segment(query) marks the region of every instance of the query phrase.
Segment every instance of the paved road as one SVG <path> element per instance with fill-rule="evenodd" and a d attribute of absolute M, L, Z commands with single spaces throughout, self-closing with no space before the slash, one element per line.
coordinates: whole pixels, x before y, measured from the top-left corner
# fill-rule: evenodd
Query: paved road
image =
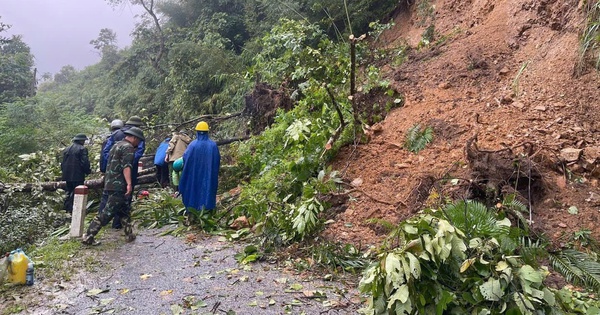
<path fill-rule="evenodd" d="M 35 311 L 40 314 L 234 314 L 356 314 L 361 305 L 358 293 L 352 286 L 347 287 L 341 283 L 304 278 L 280 270 L 277 265 L 264 262 L 244 266 L 237 263 L 234 257 L 243 247 L 222 241 L 217 237 L 210 237 L 187 244 L 184 239 L 167 236 L 162 237 L 154 235 L 155 231 L 142 232 L 134 243 L 126 244 L 118 233 L 110 232 L 100 238 L 104 245 L 84 249 L 88 251 L 98 251 L 100 263 L 98 271 L 77 278 L 75 287 L 70 288 L 66 293 L 55 297 L 51 312 L 44 312 L 41 308 Z M 118 246 L 111 246 L 109 242 L 117 242 Z"/>

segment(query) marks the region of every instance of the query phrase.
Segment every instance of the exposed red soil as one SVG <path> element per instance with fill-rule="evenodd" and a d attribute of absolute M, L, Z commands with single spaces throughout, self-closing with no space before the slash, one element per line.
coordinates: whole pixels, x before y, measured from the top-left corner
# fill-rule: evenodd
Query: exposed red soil
<path fill-rule="evenodd" d="M 407 61 L 398 66 L 390 64 L 381 67 L 384 77 L 391 81 L 393 89 L 405 97 L 405 105 L 389 113 L 367 143 L 344 148 L 334 164 L 348 182 L 361 183 L 351 195 L 345 210 L 337 214 L 323 235 L 332 240 L 364 245 L 377 245 L 385 235 L 379 225 L 367 222 L 372 217 L 397 223 L 408 218 L 424 207 L 434 189 L 447 189 L 437 184 L 444 175 L 465 180 L 473 179 L 474 173 L 465 153 L 467 141 L 476 135 L 479 150 L 522 157 L 541 177 L 537 184 L 543 184 L 543 190 L 532 195 L 532 217 L 535 229 L 551 238 L 556 246 L 569 242 L 574 233 L 583 229 L 590 229 L 593 237 L 600 238 L 600 227 L 597 223 L 600 207 L 599 120 L 600 80 L 596 71 L 589 66 L 575 76 L 579 58 L 579 40 L 584 20 L 581 6 L 577 0 L 431 0 L 435 13 L 425 17 L 416 4 L 397 14 L 394 27 L 383 34 L 377 43 L 390 49 L 410 48 Z M 419 122 L 434 129 L 434 141 L 416 155 L 401 147 L 408 129 Z M 436 38 L 442 42 L 417 49 L 427 25 L 426 18 L 434 21 Z M 568 163 L 560 154 L 565 148 L 583 149 L 579 159 Z M 577 206 L 578 214 L 570 214 L 567 209 L 572 206 Z"/>

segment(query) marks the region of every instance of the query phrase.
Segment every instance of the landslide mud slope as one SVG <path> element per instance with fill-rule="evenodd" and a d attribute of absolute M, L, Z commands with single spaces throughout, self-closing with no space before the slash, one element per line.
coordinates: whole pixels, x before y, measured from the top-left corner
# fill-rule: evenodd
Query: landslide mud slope
<path fill-rule="evenodd" d="M 574 232 L 589 228 L 593 237 L 600 237 L 600 226 L 596 224 L 600 203 L 600 192 L 598 188 L 600 144 L 598 130 L 600 83 L 597 72 L 591 67 L 579 68 L 579 37 L 583 29 L 584 15 L 578 1 L 569 0 L 543 1 L 442 0 L 429 2 L 429 8 L 414 4 L 396 14 L 394 27 L 383 34 L 377 42 L 393 52 L 408 48 L 407 61 L 397 66 L 390 57 L 390 63 L 380 67 L 395 90 L 405 96 L 405 105 L 392 111 L 376 128 L 368 143 L 344 148 L 335 164 L 349 182 L 361 183 L 352 194 L 345 210 L 339 213 L 324 234 L 327 238 L 364 245 L 377 244 L 386 234 L 379 225 L 367 222 L 373 218 L 397 222 L 409 217 L 442 194 L 460 198 L 475 197 L 477 188 L 471 183 L 490 184 L 507 195 L 513 187 L 525 203 L 531 203 L 535 231 L 548 235 L 558 247 L 572 238 Z M 418 154 L 411 153 L 401 147 L 408 129 L 418 123 L 432 127 L 434 131 L 434 141 Z M 417 48 L 426 28 L 434 24 L 434 39 L 429 46 Z M 517 159 L 522 168 L 510 174 L 504 174 L 504 167 Z M 466 147 L 470 139 L 478 155 L 476 160 L 467 158 Z M 454 187 L 450 187 L 444 177 L 460 179 Z M 570 214 L 568 208 L 577 207 L 577 214 Z"/>

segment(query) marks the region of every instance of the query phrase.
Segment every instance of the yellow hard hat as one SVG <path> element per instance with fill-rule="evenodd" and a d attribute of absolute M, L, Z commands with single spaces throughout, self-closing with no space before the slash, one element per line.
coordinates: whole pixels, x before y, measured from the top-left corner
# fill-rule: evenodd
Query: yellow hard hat
<path fill-rule="evenodd" d="M 206 122 L 202 121 L 199 121 L 195 128 L 196 131 L 209 131 L 209 126 Z"/>

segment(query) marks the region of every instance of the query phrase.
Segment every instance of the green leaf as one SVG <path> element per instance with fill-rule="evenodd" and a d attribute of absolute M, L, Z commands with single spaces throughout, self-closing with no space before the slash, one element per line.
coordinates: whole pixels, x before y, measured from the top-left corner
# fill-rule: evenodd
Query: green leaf
<path fill-rule="evenodd" d="M 579 214 L 578 213 L 578 208 L 575 206 L 570 206 L 568 209 L 568 213 L 569 213 L 573 215 Z"/>
<path fill-rule="evenodd" d="M 480 291 L 483 296 L 485 300 L 492 301 L 498 301 L 503 297 L 504 293 L 501 284 L 500 280 L 491 278 L 488 281 L 483 284 L 479 286 Z"/>
<path fill-rule="evenodd" d="M 408 285 L 404 284 L 399 287 L 395 292 L 395 293 L 390 296 L 388 300 L 388 308 L 391 308 L 396 301 L 401 301 L 399 302 L 403 304 L 406 303 L 409 297 L 409 290 Z"/>
<path fill-rule="evenodd" d="M 249 255 L 243 258 L 241 261 L 242 264 L 247 264 L 256 261 L 258 259 L 259 255 L 255 254 L 251 254 L 253 255 Z"/>
<path fill-rule="evenodd" d="M 298 283 L 293 283 L 295 284 L 290 285 L 290 289 L 297 291 L 301 290 L 303 287 L 302 285 Z"/>
<path fill-rule="evenodd" d="M 527 296 L 519 292 L 514 292 L 513 295 L 513 300 L 523 315 L 528 314 L 532 314 L 535 309 L 535 308 Z"/>
<path fill-rule="evenodd" d="M 436 315 L 443 315 L 444 311 L 447 310 L 449 304 L 454 300 L 454 296 L 452 293 L 442 289 L 441 296 L 439 299 L 436 304 Z"/>
<path fill-rule="evenodd" d="M 409 260 L 409 262 L 410 270 L 414 278 L 417 279 L 420 277 L 421 271 L 421 267 L 419 261 L 414 255 L 409 252 L 407 252 L 406 255 L 408 256 Z"/>
<path fill-rule="evenodd" d="M 549 306 L 554 306 L 556 303 L 555 297 L 553 293 L 547 288 L 544 288 L 543 290 L 544 294 L 544 298 L 543 298 Z"/>
<path fill-rule="evenodd" d="M 519 269 L 518 273 L 521 278 L 533 283 L 540 284 L 543 280 L 543 276 L 541 272 L 537 271 L 530 266 L 528 265 L 524 265 Z"/>
<path fill-rule="evenodd" d="M 101 293 L 104 293 L 109 292 L 109 289 L 99 289 L 95 288 L 97 289 L 91 289 L 86 292 L 86 295 L 89 296 L 93 296 L 97 295 Z"/>
<path fill-rule="evenodd" d="M 586 315 L 600 315 L 600 308 L 599 308 L 595 306 L 592 306 L 587 309 Z"/>
<path fill-rule="evenodd" d="M 183 314 L 184 310 L 183 309 L 180 305 L 176 304 L 172 304 L 170 308 L 171 310 L 173 315 L 179 315 Z"/>

